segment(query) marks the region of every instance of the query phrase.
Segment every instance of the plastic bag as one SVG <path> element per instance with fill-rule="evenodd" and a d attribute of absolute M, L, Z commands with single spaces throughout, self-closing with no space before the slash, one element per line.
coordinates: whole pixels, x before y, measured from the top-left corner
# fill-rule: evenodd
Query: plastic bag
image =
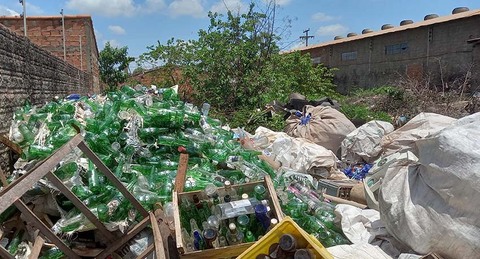
<path fill-rule="evenodd" d="M 381 153 L 382 149 L 380 145 L 383 136 L 394 131 L 394 126 L 390 123 L 382 121 L 373 120 L 356 129 L 347 135 L 341 144 L 341 157 L 342 161 L 351 163 L 362 162 L 370 163 L 376 160 Z"/>

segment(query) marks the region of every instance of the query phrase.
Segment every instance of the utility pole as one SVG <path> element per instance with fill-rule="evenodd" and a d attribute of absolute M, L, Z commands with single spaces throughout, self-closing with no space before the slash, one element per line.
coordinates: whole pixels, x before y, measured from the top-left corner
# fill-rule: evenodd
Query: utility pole
<path fill-rule="evenodd" d="M 64 13 L 62 8 L 60 13 L 62 16 L 62 27 L 63 43 L 63 51 L 64 61 L 66 61 L 66 47 L 65 40 L 66 42 L 65 37 L 65 26 Z"/>
<path fill-rule="evenodd" d="M 26 13 L 26 0 L 19 0 L 19 3 L 23 5 L 23 13 L 22 13 L 24 25 L 24 36 L 27 37 L 27 30 Z"/>
<path fill-rule="evenodd" d="M 82 44 L 82 37 L 80 34 L 79 36 L 80 52 L 80 61 L 81 69 L 83 72 L 83 59 Z"/>
<path fill-rule="evenodd" d="M 303 33 L 305 33 L 305 36 L 300 36 L 300 39 L 304 39 L 306 42 L 306 46 L 308 46 L 308 39 L 310 38 L 314 38 L 314 36 L 309 36 L 308 34 L 310 30 L 311 29 L 306 29 L 308 30 L 304 30 Z"/>

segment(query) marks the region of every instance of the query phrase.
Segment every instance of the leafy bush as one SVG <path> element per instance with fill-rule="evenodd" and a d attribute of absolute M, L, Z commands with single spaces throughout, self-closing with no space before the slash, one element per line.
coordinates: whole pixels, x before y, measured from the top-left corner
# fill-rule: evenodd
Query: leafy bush
<path fill-rule="evenodd" d="M 209 13 L 210 24 L 208 29 L 198 31 L 199 40 L 186 41 L 171 39 L 164 46 L 159 42 L 157 46 L 147 47 L 150 51 L 141 55 L 141 60 L 151 64 L 158 63 L 164 64 L 165 69 L 171 73 L 174 79 L 174 68 L 181 68 L 183 78 L 180 83 L 190 84 L 193 89 L 194 103 L 198 105 L 204 102 L 210 103 L 212 112 L 228 123 L 235 126 L 243 126 L 253 129 L 260 125 L 277 129 L 283 129 L 281 115 L 269 117 L 258 114 L 258 110 L 264 110 L 264 105 L 274 100 L 286 101 L 290 93 L 298 92 L 313 98 L 317 97 L 338 95 L 333 84 L 333 71 L 321 65 L 313 66 L 309 55 L 304 55 L 299 52 L 281 54 L 277 45 L 279 38 L 274 32 L 275 7 L 261 12 L 255 11 L 255 5 L 251 4 L 246 13 L 236 15 L 231 12 L 227 12 L 226 16 L 215 13 Z"/>
<path fill-rule="evenodd" d="M 366 106 L 364 105 L 354 104 L 348 103 L 344 103 L 341 108 L 341 112 L 345 114 L 345 116 L 351 120 L 362 120 L 366 122 L 373 120 L 379 120 L 386 121 L 392 123 L 392 119 L 390 115 L 388 113 L 381 111 L 373 111 Z"/>

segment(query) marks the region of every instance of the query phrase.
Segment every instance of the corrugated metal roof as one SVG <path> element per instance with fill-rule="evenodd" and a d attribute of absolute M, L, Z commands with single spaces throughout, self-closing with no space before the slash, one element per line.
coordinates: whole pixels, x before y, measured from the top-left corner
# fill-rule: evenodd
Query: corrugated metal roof
<path fill-rule="evenodd" d="M 442 23 L 446 22 L 475 16 L 480 15 L 480 9 L 469 11 L 450 15 L 446 16 L 441 16 L 433 19 L 421 21 L 406 25 L 396 27 L 388 29 L 371 32 L 366 34 L 362 34 L 355 36 L 340 39 L 322 43 L 299 48 L 284 52 L 286 53 L 296 51 L 308 50 L 337 44 L 353 41 L 361 39 L 368 38 L 390 33 L 398 32 L 430 25 Z"/>

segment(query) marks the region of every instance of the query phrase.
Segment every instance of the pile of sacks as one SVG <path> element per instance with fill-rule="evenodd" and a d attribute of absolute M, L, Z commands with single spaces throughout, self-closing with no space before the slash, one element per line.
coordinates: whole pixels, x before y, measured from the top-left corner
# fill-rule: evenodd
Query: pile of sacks
<path fill-rule="evenodd" d="M 421 113 L 396 130 L 391 123 L 380 121 L 371 121 L 357 128 L 342 114 L 334 108 L 321 106 L 316 107 L 307 105 L 299 115 L 292 114 L 287 121 L 286 133 L 273 132 L 264 128 L 257 129 L 253 138 L 267 137 L 269 141 L 263 147 L 273 160 L 280 162 L 282 166 L 301 171 L 308 171 L 315 167 L 323 167 L 328 178 L 343 177 L 338 172 L 338 156 L 343 162 L 351 164 L 363 162 L 373 165 L 363 182 L 367 203 L 375 218 L 374 223 L 361 216 L 363 212 L 354 212 L 354 216 L 365 231 L 370 231 L 368 237 L 359 238 L 347 233 L 360 233 L 352 224 L 342 225 L 345 233 L 357 248 L 351 251 L 374 251 L 362 245 L 372 243 L 380 237 L 383 241 L 388 240 L 388 246 L 380 246 L 388 253 L 378 250 L 379 254 L 398 258 L 402 252 L 425 255 L 431 253 L 447 258 L 477 258 L 480 253 L 480 202 L 474 197 L 480 197 L 480 144 L 476 137 L 480 134 L 480 113 L 457 119 L 432 113 Z M 332 248 L 332 254 L 345 255 L 345 248 Z M 340 207 L 337 215 L 345 214 L 345 208 Z M 354 222 L 351 218 L 345 217 L 346 222 Z M 353 253 L 359 259 L 361 255 Z M 362 258 L 374 258 L 369 255 Z M 404 253 L 401 258 L 407 258 Z"/>

